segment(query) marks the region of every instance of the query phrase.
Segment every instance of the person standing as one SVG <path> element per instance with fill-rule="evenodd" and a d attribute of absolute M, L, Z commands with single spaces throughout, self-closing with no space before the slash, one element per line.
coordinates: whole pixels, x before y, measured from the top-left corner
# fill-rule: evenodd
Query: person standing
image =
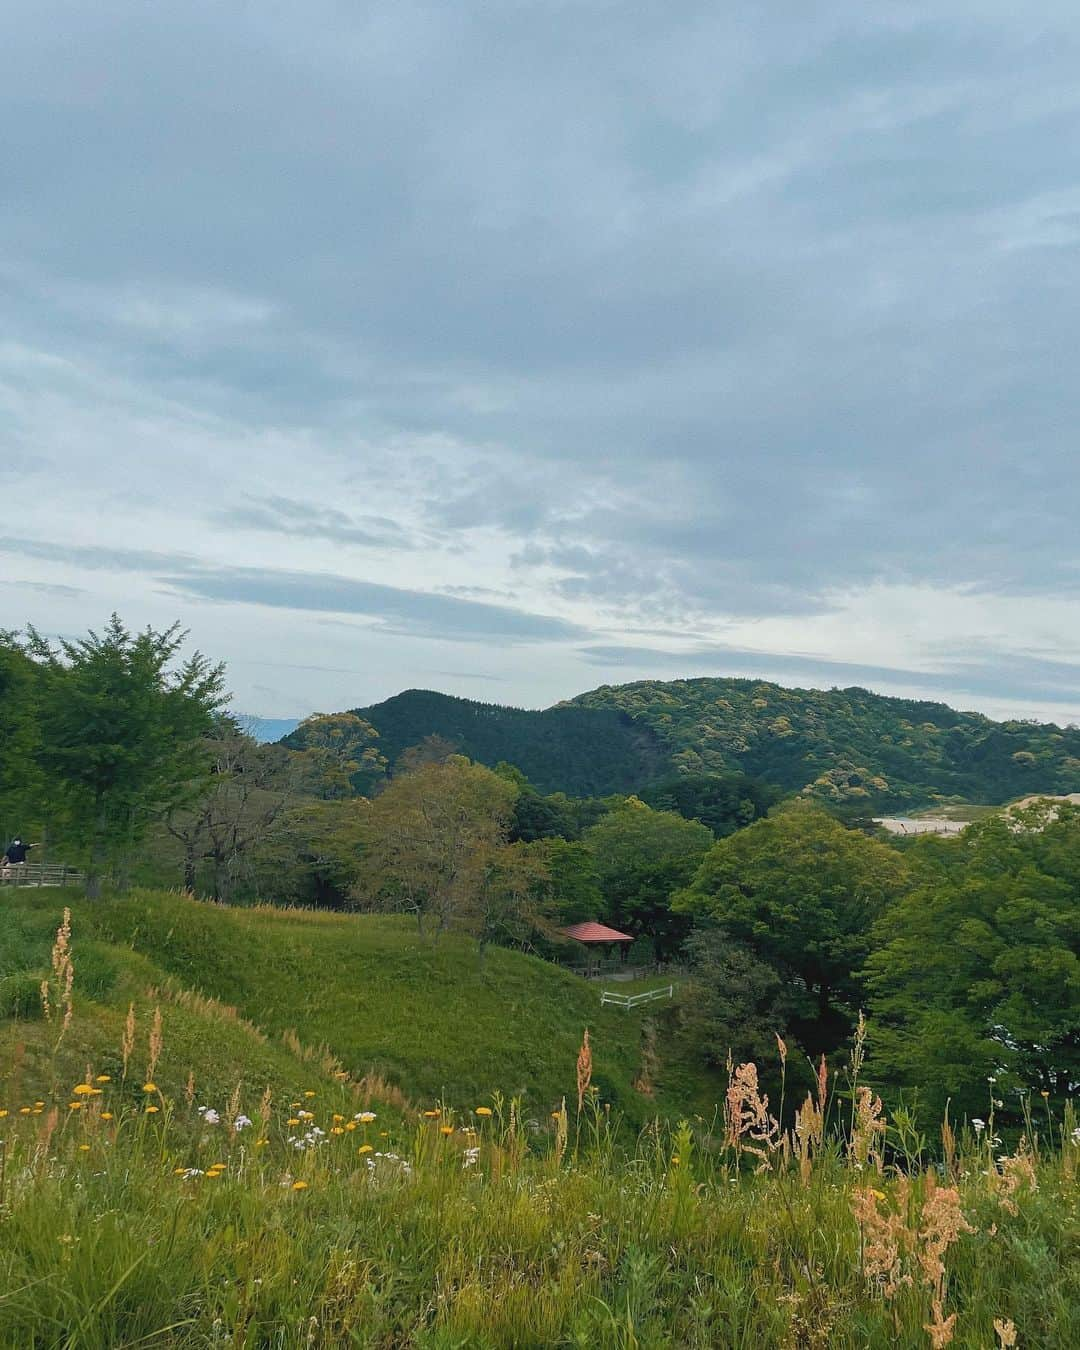
<path fill-rule="evenodd" d="M 25 865 L 28 851 L 33 848 L 41 846 L 37 843 L 24 843 L 20 837 L 16 836 L 7 847 L 3 861 L 3 866 L 18 866 Z"/>

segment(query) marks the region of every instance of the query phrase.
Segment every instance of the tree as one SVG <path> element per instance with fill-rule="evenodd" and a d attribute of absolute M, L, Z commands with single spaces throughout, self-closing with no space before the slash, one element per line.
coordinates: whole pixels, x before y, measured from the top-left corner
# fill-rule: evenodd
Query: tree
<path fill-rule="evenodd" d="M 0 817 L 0 850 L 16 830 L 28 828 L 19 818 L 28 813 L 37 814 L 41 804 L 42 777 L 36 757 L 39 739 L 38 705 L 40 688 L 39 673 L 26 654 L 16 634 L 0 630 Z"/>
<path fill-rule="evenodd" d="M 253 848 L 260 844 L 292 803 L 302 772 L 301 757 L 277 745 L 261 745 L 242 731 L 231 717 L 217 717 L 213 734 L 204 741 L 205 761 L 204 792 L 195 800 L 173 808 L 165 817 L 166 829 L 184 846 L 183 883 L 186 889 L 195 890 L 199 862 L 209 859 L 212 869 L 212 893 L 214 900 L 228 899 L 237 869 Z"/>
<path fill-rule="evenodd" d="M 105 862 L 130 853 L 151 822 L 187 798 L 205 765 L 204 738 L 211 732 L 214 716 L 224 703 L 224 670 L 197 652 L 175 666 L 186 636 L 176 624 L 160 633 L 149 627 L 133 636 L 114 613 L 104 632 L 75 641 L 62 640 L 55 649 L 31 627 L 25 649 L 42 671 L 38 760 L 88 847 L 87 896 L 98 896 Z"/>
<path fill-rule="evenodd" d="M 898 1086 L 917 1088 L 928 1113 L 939 1114 L 950 1097 L 956 1112 L 986 1116 L 989 1077 L 995 1078 L 994 1092 L 1014 1115 L 1019 1111 L 1016 1092 L 1045 1093 L 1062 1105 L 1080 1078 L 1080 810 L 1057 804 L 1050 810 L 1036 806 L 1009 819 L 995 818 L 969 827 L 959 839 L 918 841 L 908 852 L 915 883 L 910 893 L 884 914 L 875 928 L 876 948 L 866 963 L 875 1066 Z"/>
<path fill-rule="evenodd" d="M 789 988 L 776 970 L 714 928 L 692 933 L 685 946 L 693 972 L 693 996 L 681 1004 L 682 1023 L 697 1041 L 703 1062 L 715 1068 L 723 1068 L 730 1054 L 736 1063 L 752 1061 L 761 1066 L 773 1064 L 777 1050 L 776 1036 L 784 1031 L 796 1008 Z"/>
<path fill-rule="evenodd" d="M 673 902 L 678 912 L 705 916 L 804 992 L 802 1034 L 812 1052 L 832 1047 L 842 1038 L 850 1017 L 864 993 L 859 973 L 869 952 L 871 926 L 905 887 L 906 868 L 898 851 L 841 825 L 822 809 L 804 802 L 791 805 L 713 845 L 692 883 Z"/>
<path fill-rule="evenodd" d="M 517 789 L 513 783 L 459 756 L 451 756 L 445 763 L 427 763 L 414 772 L 397 777 L 364 810 L 362 829 L 364 845 L 358 894 L 389 908 L 415 914 L 421 937 L 430 932 L 435 942 L 446 929 L 461 925 L 473 911 L 489 851 L 505 844 Z"/>
<path fill-rule="evenodd" d="M 545 875 L 543 885 L 553 919 L 563 926 L 596 919 L 603 911 L 603 899 L 594 857 L 586 844 L 558 838 L 544 838 L 529 846 L 543 861 Z"/>
<path fill-rule="evenodd" d="M 645 802 L 656 809 L 676 812 L 688 819 L 697 820 L 710 828 L 716 838 L 722 838 L 764 816 L 780 800 L 782 793 L 779 789 L 743 774 L 686 774 L 669 777 L 651 785 L 639 794 Z"/>
<path fill-rule="evenodd" d="M 324 800 L 337 800 L 353 796 L 358 790 L 367 794 L 386 778 L 386 761 L 377 748 L 378 733 L 370 723 L 353 713 L 315 714 L 303 720 L 287 740 L 287 744 L 305 755 L 311 774 L 309 786 L 313 794 Z"/>
<path fill-rule="evenodd" d="M 633 797 L 611 812 L 585 833 L 583 840 L 593 856 L 609 922 L 635 937 L 647 934 L 653 941 L 658 959 L 667 959 L 674 955 L 691 927 L 686 915 L 671 911 L 670 897 L 688 884 L 713 841 L 712 833 L 703 825 L 671 812 L 655 811 Z"/>

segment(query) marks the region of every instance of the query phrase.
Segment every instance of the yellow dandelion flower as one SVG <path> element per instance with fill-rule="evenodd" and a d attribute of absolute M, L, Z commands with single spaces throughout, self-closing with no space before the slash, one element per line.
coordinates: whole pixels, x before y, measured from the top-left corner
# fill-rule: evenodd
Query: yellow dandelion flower
<path fill-rule="evenodd" d="M 212 1168 L 206 1170 L 205 1175 L 206 1179 L 218 1179 L 222 1173 L 217 1170 Z"/>
<path fill-rule="evenodd" d="M 73 1101 L 69 1103 L 69 1110 L 77 1110 L 82 1109 L 83 1104 L 82 1101 Z M 30 1108 L 22 1108 L 20 1112 L 22 1114 L 30 1114 Z"/>
<path fill-rule="evenodd" d="M 152 1082 L 145 1082 L 142 1089 L 146 1093 L 153 1093 L 158 1091 L 158 1088 L 156 1084 Z"/>
<path fill-rule="evenodd" d="M 553 1110 L 551 1113 L 551 1118 L 557 1120 L 561 1117 L 561 1112 L 558 1110 Z"/>
<path fill-rule="evenodd" d="M 0 1118 L 6 1117 L 9 1113 L 7 1109 L 0 1109 Z"/>
<path fill-rule="evenodd" d="M 387 1131 L 379 1131 L 379 1138 L 389 1138 L 389 1132 Z"/>
<path fill-rule="evenodd" d="M 339 1113 L 335 1113 L 331 1116 L 334 1123 L 339 1123 L 344 1120 L 344 1116 Z"/>
<path fill-rule="evenodd" d="M 333 1135 L 343 1135 L 344 1131 L 342 1127 L 338 1126 L 332 1126 L 330 1132 Z"/>
<path fill-rule="evenodd" d="M 291 1190 L 296 1191 L 300 1191 L 308 1188 L 309 1183 L 302 1180 L 298 1180 L 292 1184 Z"/>
<path fill-rule="evenodd" d="M 187 1169 L 181 1166 L 173 1169 L 173 1175 L 177 1176 L 181 1176 L 186 1175 Z"/>
<path fill-rule="evenodd" d="M 872 1190 L 871 1193 L 877 1200 L 882 1201 L 886 1200 L 886 1194 L 878 1190 Z"/>
<path fill-rule="evenodd" d="M 353 1121 L 348 1121 L 345 1126 L 346 1131 L 355 1131 L 357 1127 L 357 1122 Z"/>
<path fill-rule="evenodd" d="M 365 1124 L 372 1122 L 376 1119 L 376 1113 L 366 1110 L 361 1112 L 357 1115 L 356 1119 Z"/>
<path fill-rule="evenodd" d="M 79 1147 L 79 1151 L 90 1151 L 90 1145 L 86 1144 L 80 1144 Z"/>
<path fill-rule="evenodd" d="M 159 1112 L 159 1107 L 153 1104 L 148 1104 L 145 1108 L 145 1113 L 150 1114 Z"/>
<path fill-rule="evenodd" d="M 112 1112 L 105 1111 L 101 1113 L 101 1120 L 112 1120 L 114 1117 Z"/>
<path fill-rule="evenodd" d="M 42 1114 L 43 1108 L 39 1107 L 35 1107 L 31 1113 L 35 1115 Z"/>
<path fill-rule="evenodd" d="M 291 1117 L 286 1122 L 289 1127 L 294 1127 L 299 1125 L 300 1123 L 299 1119 L 295 1117 Z"/>
<path fill-rule="evenodd" d="M 266 1146 L 269 1144 L 269 1140 L 265 1138 L 257 1139 L 255 1145 L 258 1149 Z"/>
<path fill-rule="evenodd" d="M 73 1088 L 73 1095 L 82 1096 L 91 1095 L 94 1091 L 92 1085 L 85 1083 L 80 1083 Z"/>
<path fill-rule="evenodd" d="M 475 1115 L 482 1117 L 490 1117 L 493 1113 L 491 1108 L 484 1106 L 475 1109 Z"/>
<path fill-rule="evenodd" d="M 19 1109 L 19 1114 L 30 1114 L 32 1109 L 28 1106 Z"/>
<path fill-rule="evenodd" d="M 453 1134 L 454 1131 L 452 1126 L 443 1124 L 445 1125 L 440 1126 L 440 1133 L 446 1136 Z"/>
<path fill-rule="evenodd" d="M 104 1074 L 96 1075 L 95 1081 L 99 1083 L 107 1083 L 112 1081 L 110 1075 Z"/>
<path fill-rule="evenodd" d="M 373 1146 L 365 1143 L 358 1148 L 358 1154 L 362 1155 L 373 1152 Z"/>
<path fill-rule="evenodd" d="M 37 1108 L 42 1108 L 45 1103 L 41 1100 L 36 1100 L 33 1105 Z"/>
<path fill-rule="evenodd" d="M 303 1093 L 305 1098 L 313 1098 L 318 1094 L 313 1090 L 307 1090 Z"/>
<path fill-rule="evenodd" d="M 439 1109 L 432 1109 L 430 1110 L 425 1110 L 423 1114 L 425 1118 L 438 1118 L 441 1113 Z"/>

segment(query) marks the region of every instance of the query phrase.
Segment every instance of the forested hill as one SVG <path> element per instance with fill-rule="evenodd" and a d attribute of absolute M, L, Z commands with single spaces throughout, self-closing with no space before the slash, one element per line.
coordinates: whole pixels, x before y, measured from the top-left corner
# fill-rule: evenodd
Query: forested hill
<path fill-rule="evenodd" d="M 543 792 L 565 791 L 574 796 L 597 796 L 630 792 L 663 775 L 671 759 L 666 746 L 644 721 L 638 722 L 616 709 L 563 704 L 547 710 L 535 711 L 478 702 L 423 690 L 408 690 L 377 705 L 352 710 L 373 725 L 379 734 L 378 750 L 392 765 L 404 751 L 430 736 L 440 736 L 474 761 L 491 766 L 504 760 L 514 764 Z"/>
<path fill-rule="evenodd" d="M 502 759 L 516 764 L 541 791 L 563 790 L 575 796 L 634 790 L 671 771 L 748 773 L 790 790 L 808 790 L 825 799 L 891 809 L 924 804 L 942 795 L 995 804 L 1032 792 L 1058 793 L 1080 790 L 1080 730 L 1030 722 L 996 722 L 977 713 L 961 713 L 940 703 L 884 697 L 860 688 L 821 690 L 793 689 L 749 679 L 705 678 L 605 686 L 540 712 L 480 703 L 427 691 L 409 691 L 374 706 L 355 710 L 379 731 L 381 752 L 391 761 L 428 735 L 442 736 L 468 757 L 492 766 Z"/>

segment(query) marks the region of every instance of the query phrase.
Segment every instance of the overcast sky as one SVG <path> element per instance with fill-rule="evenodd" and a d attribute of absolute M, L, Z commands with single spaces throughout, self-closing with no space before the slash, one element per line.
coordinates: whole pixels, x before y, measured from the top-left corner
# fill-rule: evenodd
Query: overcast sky
<path fill-rule="evenodd" d="M 337 0 L 5 0 L 0 28 L 0 622 L 74 635 L 118 612 L 133 627 L 182 620 L 198 647 L 226 661 L 239 710 L 277 717 L 363 704 L 415 686 L 537 707 L 605 682 L 707 674 L 752 674 L 818 686 L 860 684 L 1010 715 L 1080 720 L 1080 379 L 1080 14 L 1073 0 L 878 0 L 875 4 L 690 0 Z"/>

